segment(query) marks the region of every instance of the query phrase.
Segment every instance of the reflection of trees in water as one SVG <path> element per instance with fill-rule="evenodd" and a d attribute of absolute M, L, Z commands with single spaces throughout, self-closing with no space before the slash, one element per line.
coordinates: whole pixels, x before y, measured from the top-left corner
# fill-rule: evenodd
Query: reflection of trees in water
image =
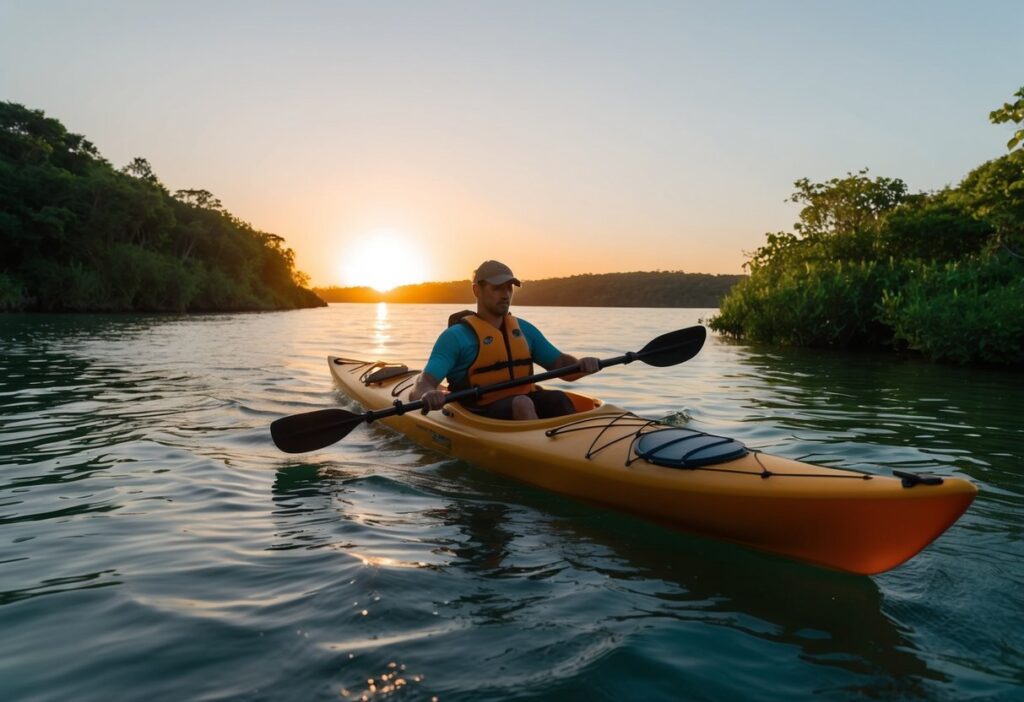
<path fill-rule="evenodd" d="M 138 393 L 137 380 L 130 369 L 102 366 L 80 356 L 49 349 L 49 342 L 55 334 L 64 347 L 70 343 L 61 336 L 71 330 L 95 330 L 96 323 L 77 324 L 59 315 L 43 324 L 17 316 L 1 321 L 3 352 L 0 356 L 0 396 L 7 398 L 0 406 L 0 453 L 5 467 L 0 485 L 0 497 L 8 506 L 21 505 L 11 516 L 0 519 L 0 523 L 36 522 L 46 520 L 64 520 L 72 516 L 116 510 L 120 505 L 111 501 L 108 492 L 103 499 L 80 501 L 72 506 L 54 500 L 53 493 L 32 488 L 86 480 L 113 467 L 118 461 L 117 446 L 129 439 L 147 414 L 143 408 L 126 406 L 123 397 Z"/>
<path fill-rule="evenodd" d="M 316 548 L 337 542 L 337 535 L 332 527 L 338 524 L 338 503 L 345 501 L 344 495 L 349 491 L 343 484 L 352 474 L 317 464 L 291 465 L 277 472 L 274 480 L 272 498 L 274 505 L 271 515 L 277 527 L 275 535 L 279 541 L 269 546 L 267 550 L 283 550 Z"/>
<path fill-rule="evenodd" d="M 504 561 L 510 554 L 511 543 L 515 535 L 506 528 L 510 510 L 506 505 L 499 503 L 479 503 L 471 501 L 461 502 L 456 501 L 444 507 L 427 511 L 424 516 L 456 529 L 465 537 L 458 541 L 446 540 L 445 548 L 457 558 L 451 566 L 501 576 Z"/>
<path fill-rule="evenodd" d="M 1006 455 L 1019 455 L 1024 432 L 1019 422 L 1019 398 L 1024 389 L 1024 374 L 944 366 L 888 356 L 775 348 L 771 352 L 749 347 L 734 355 L 737 364 L 750 370 L 741 375 L 726 378 L 738 410 L 747 410 L 745 422 L 771 422 L 781 430 L 799 431 L 801 439 L 825 445 L 852 441 L 864 447 L 873 446 L 912 450 L 892 454 L 895 461 L 916 459 L 924 467 L 953 466 L 974 477 L 983 477 L 980 468 L 994 469 L 1020 487 L 1020 477 L 1010 474 Z M 993 477 L 990 472 L 983 473 L 987 480 Z"/>
<path fill-rule="evenodd" d="M 109 368 L 95 368 L 86 359 L 61 353 L 50 352 L 41 344 L 24 344 L 12 343 L 5 336 L 3 352 L 0 356 L 0 392 L 10 399 L 0 405 L 0 416 L 7 418 L 23 415 L 27 418 L 74 402 L 87 400 L 105 389 L 128 381 L 128 375 L 124 370 Z"/>
<path fill-rule="evenodd" d="M 82 562 L 82 545 L 72 546 L 72 538 L 101 535 L 113 522 L 83 520 L 119 510 L 132 498 L 129 493 L 112 489 L 110 470 L 126 459 L 119 445 L 131 440 L 147 415 L 147 408 L 126 405 L 123 398 L 141 394 L 132 368 L 102 365 L 79 353 L 79 345 L 99 334 L 110 334 L 115 324 L 109 319 L 59 315 L 45 316 L 0 315 L 0 453 L 3 469 L 0 479 L 0 525 L 5 531 L 4 561 L 6 570 L 0 605 L 47 595 L 121 585 L 121 572 L 108 552 Z M 51 540 L 47 548 L 41 548 L 35 537 Z"/>
<path fill-rule="evenodd" d="M 30 458 L 64 448 L 68 454 L 95 447 L 109 448 L 132 437 L 133 433 L 152 430 L 155 418 L 169 416 L 180 410 L 180 400 L 161 402 L 167 396 L 182 394 L 183 383 L 189 379 L 169 367 L 141 368 L 119 355 L 114 362 L 91 358 L 88 351 L 90 344 L 124 343 L 130 346 L 155 326 L 174 323 L 167 318 L 137 316 L 125 318 L 112 315 L 17 315 L 6 318 L 0 315 L 0 341 L 4 350 L 0 357 L 0 393 L 9 394 L 16 399 L 0 405 L 0 415 L 4 419 L 3 430 L 25 430 L 18 422 L 31 421 L 31 432 L 23 443 L 12 443 L 5 440 L 5 431 L 0 431 L 4 453 Z"/>

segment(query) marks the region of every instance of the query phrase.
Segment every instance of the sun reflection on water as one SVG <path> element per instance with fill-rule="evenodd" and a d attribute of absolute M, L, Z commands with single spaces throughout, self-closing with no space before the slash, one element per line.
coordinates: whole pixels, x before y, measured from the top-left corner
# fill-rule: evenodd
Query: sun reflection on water
<path fill-rule="evenodd" d="M 388 304 L 384 301 L 377 303 L 376 310 L 376 314 L 373 326 L 373 341 L 374 345 L 373 350 L 374 354 L 381 355 L 385 355 L 387 343 L 391 338 L 392 325 L 389 321 L 388 308 Z"/>

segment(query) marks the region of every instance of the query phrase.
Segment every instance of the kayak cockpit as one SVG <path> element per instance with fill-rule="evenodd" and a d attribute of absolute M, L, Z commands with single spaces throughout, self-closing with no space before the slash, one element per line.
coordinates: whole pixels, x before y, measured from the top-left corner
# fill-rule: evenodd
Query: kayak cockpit
<path fill-rule="evenodd" d="M 558 423 L 573 419 L 580 415 L 592 412 L 602 407 L 604 403 L 600 399 L 574 392 L 562 390 L 570 400 L 574 408 L 574 413 L 541 420 L 488 419 L 488 421 L 519 426 L 526 422 L 536 423 L 541 421 L 545 425 L 552 423 Z M 459 402 L 454 402 L 445 406 L 446 410 L 457 406 L 464 414 L 475 416 L 481 419 L 487 419 L 472 407 Z"/>

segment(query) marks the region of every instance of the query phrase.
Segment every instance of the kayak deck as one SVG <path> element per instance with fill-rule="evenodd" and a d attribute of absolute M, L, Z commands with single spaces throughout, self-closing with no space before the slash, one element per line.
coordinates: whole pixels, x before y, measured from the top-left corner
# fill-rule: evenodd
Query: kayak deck
<path fill-rule="evenodd" d="M 972 502 L 978 490 L 971 482 L 951 477 L 925 482 L 911 476 L 900 478 L 822 467 L 747 449 L 733 440 L 671 426 L 647 419 L 583 394 L 567 392 L 578 413 L 558 418 L 523 421 L 496 420 L 483 417 L 454 402 L 431 414 L 409 413 L 379 420 L 427 448 L 552 491 L 637 514 L 682 529 L 826 567 L 870 575 L 891 569 L 915 555 L 955 522 Z M 368 362 L 331 356 L 328 360 L 335 382 L 351 398 L 370 410 L 384 409 L 398 402 L 406 402 L 418 372 L 383 362 Z M 723 455 L 680 464 L 693 441 L 725 448 Z"/>

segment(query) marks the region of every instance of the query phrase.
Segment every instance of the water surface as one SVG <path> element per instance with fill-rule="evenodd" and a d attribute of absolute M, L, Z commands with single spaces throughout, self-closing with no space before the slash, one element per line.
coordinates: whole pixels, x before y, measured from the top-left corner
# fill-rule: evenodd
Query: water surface
<path fill-rule="evenodd" d="M 618 367 L 586 379 L 576 386 L 648 417 L 668 417 L 785 456 L 878 473 L 907 468 L 972 479 L 982 491 L 966 515 L 923 553 L 894 571 L 870 578 L 840 574 L 702 539 L 537 490 L 426 451 L 381 427 L 361 427 L 337 445 L 305 456 L 284 456 L 269 441 L 268 424 L 278 416 L 350 403 L 332 386 L 324 357 L 330 353 L 407 362 L 420 368 L 452 305 L 333 305 L 327 309 L 280 313 L 196 316 L 0 316 L 0 679 L 6 700 L 91 699 L 543 699 L 1016 699 L 1024 686 L 1024 587 L 1022 374 L 946 367 L 893 357 L 757 348 L 711 339 L 698 357 L 676 368 Z M 696 323 L 708 310 L 519 308 L 566 352 L 607 357 L 638 349 L 660 333 Z"/>

